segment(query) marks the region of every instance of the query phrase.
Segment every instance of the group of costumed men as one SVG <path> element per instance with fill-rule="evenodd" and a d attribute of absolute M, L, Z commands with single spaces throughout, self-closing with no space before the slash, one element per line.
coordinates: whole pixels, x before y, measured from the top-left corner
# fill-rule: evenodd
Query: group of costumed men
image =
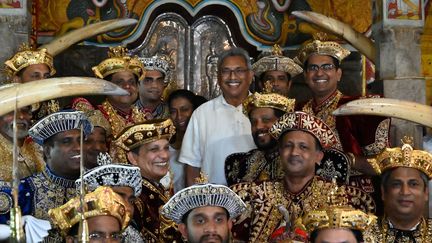
<path fill-rule="evenodd" d="M 218 60 L 218 81 L 222 95 L 202 105 L 191 115 L 180 150 L 179 161 L 185 164 L 181 172 L 170 170 L 170 143 L 176 131 L 168 106 L 161 98 L 167 83 L 170 63 L 162 57 L 139 57 L 130 55 L 124 47 L 109 48 L 108 58 L 93 68 L 95 76 L 106 81 L 89 78 L 63 78 L 69 82 L 68 88 L 52 89 L 53 95 L 32 96 L 31 90 L 46 93 L 47 84 L 53 86 L 62 78 L 49 78 L 54 75 L 53 56 L 44 49 L 23 49 L 4 63 L 12 84 L 5 84 L 0 94 L 15 97 L 14 105 L 0 106 L 0 153 L 2 157 L 0 176 L 0 240 L 19 242 L 108 242 L 204 242 L 432 242 L 432 222 L 424 215 L 428 199 L 428 183 L 432 175 L 432 155 L 425 151 L 413 149 L 412 139 L 405 137 L 400 147 L 388 147 L 389 118 L 368 115 L 334 116 L 333 111 L 356 98 L 344 96 L 336 87 L 342 76 L 341 61 L 351 53 L 336 42 L 315 40 L 302 46 L 294 60 L 284 56 L 276 45 L 272 54 L 260 59 L 252 65 L 246 51 L 236 47 L 223 51 Z M 303 104 L 287 97 L 293 78 L 302 73 L 313 97 Z M 106 100 L 96 106 L 80 96 L 86 94 L 106 94 Z M 66 109 L 59 110 L 58 97 L 76 96 Z M 185 186 L 175 190 L 171 179 L 182 173 Z M 260 91 L 250 95 L 249 86 L 255 73 L 258 78 L 256 85 Z M 88 90 L 74 89 L 86 81 Z M 372 176 L 379 175 L 380 179 L 375 185 Z"/>

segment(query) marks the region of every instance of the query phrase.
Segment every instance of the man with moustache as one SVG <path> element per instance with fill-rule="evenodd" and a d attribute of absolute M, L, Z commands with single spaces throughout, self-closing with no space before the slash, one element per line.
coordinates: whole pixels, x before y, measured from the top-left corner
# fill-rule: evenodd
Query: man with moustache
<path fill-rule="evenodd" d="M 118 163 L 114 164 L 108 153 L 100 153 L 97 158 L 97 162 L 98 166 L 91 169 L 85 172 L 83 179 L 86 190 L 90 191 L 94 191 L 98 188 L 105 186 L 109 187 L 116 193 L 122 197 L 125 202 L 126 207 L 129 208 L 132 218 L 134 211 L 133 204 L 137 197 L 141 194 L 142 188 L 142 180 L 139 168 L 128 164 L 120 164 Z M 136 224 L 131 220 L 129 224 L 123 232 L 122 234 L 125 242 L 144 243 L 144 242 L 139 232 L 136 228 Z M 79 194 L 82 182 L 79 178 L 76 182 L 77 191 Z"/>
<path fill-rule="evenodd" d="M 218 59 L 218 84 L 221 88 L 222 94 L 198 107 L 191 116 L 183 141 L 179 158 L 179 162 L 186 164 L 185 172 L 186 182 L 186 186 L 194 184 L 194 179 L 199 177 L 200 171 L 209 176 L 209 183 L 223 184 L 227 184 L 224 171 L 224 161 L 228 155 L 237 152 L 245 152 L 255 148 L 251 134 L 251 128 L 250 121 L 243 114 L 242 102 L 248 97 L 249 93 L 248 89 L 252 81 L 253 75 L 251 68 L 250 59 L 248 54 L 244 49 L 234 47 L 221 53 Z"/>
<path fill-rule="evenodd" d="M 85 139 L 83 145 L 84 167 L 87 169 L 91 169 L 98 166 L 97 162 L 99 154 L 108 152 L 108 140 L 111 135 L 111 127 L 109 122 L 103 115 L 100 110 L 95 109 L 89 101 L 84 98 L 75 98 L 72 103 L 72 108 L 79 111 L 83 111 L 86 115 L 93 126 L 93 130 Z"/>
<path fill-rule="evenodd" d="M 128 91 L 130 95 L 122 96 L 110 95 L 106 99 L 98 108 L 110 123 L 112 136 L 111 135 L 110 140 L 115 140 L 123 129 L 136 123 L 145 121 L 144 115 L 134 103 L 138 97 L 138 82 L 144 78 L 145 70 L 141 62 L 138 57 L 129 55 L 126 48 L 120 46 L 110 48 L 108 52 L 108 58 L 101 62 L 99 65 L 92 68 L 96 77 L 109 81 Z M 110 154 L 113 159 L 118 162 L 127 163 L 127 159 L 123 150 L 114 145 L 110 146 Z"/>
<path fill-rule="evenodd" d="M 82 217 L 86 219 L 88 227 L 88 240 L 85 242 L 93 243 L 108 242 L 112 243 L 131 242 L 134 241 L 125 241 L 122 233 L 128 225 L 132 216 L 124 199 L 109 187 L 99 187 L 93 192 L 85 194 L 82 198 L 79 196 L 72 199 L 63 205 L 50 210 L 49 213 L 54 226 L 59 230 L 65 239 L 57 242 L 73 243 L 82 242 L 82 236 L 80 230 L 80 224 Z M 88 207 L 81 215 L 82 203 L 86 205 L 92 205 Z"/>
<path fill-rule="evenodd" d="M 175 127 L 170 119 L 159 119 L 136 124 L 125 129 L 119 136 L 115 142 L 117 146 L 125 150 L 130 164 L 139 167 L 142 178 L 142 193 L 135 201 L 134 219 L 143 238 L 144 242 L 181 242 L 181 237 L 174 222 L 160 215 L 159 211 L 160 207 L 166 203 L 171 196 L 171 192 L 167 190 L 160 184 L 160 180 L 169 172 L 169 141 L 175 133 Z"/>
<path fill-rule="evenodd" d="M 278 179 L 283 175 L 279 163 L 279 153 L 276 140 L 269 134 L 269 130 L 274 123 L 285 113 L 294 111 L 295 100 L 287 98 L 281 95 L 274 93 L 263 94 L 255 93 L 247 98 L 243 103 L 243 110 L 245 114 L 249 119 L 251 123 L 251 128 L 253 139 L 257 148 L 245 153 L 235 153 L 228 156 L 225 162 L 225 173 L 228 185 L 231 185 L 242 182 L 258 182 Z"/>
<path fill-rule="evenodd" d="M 46 49 L 39 49 L 35 50 L 25 44 L 23 44 L 17 53 L 9 59 L 5 61 L 4 68 L 6 75 L 7 82 L 16 83 L 26 83 L 52 77 L 56 72 L 53 62 L 53 57 L 48 53 Z M 59 110 L 59 102 L 56 100 L 49 100 L 51 101 L 42 102 L 32 105 L 32 112 L 33 120 L 36 121 L 49 114 Z"/>
<path fill-rule="evenodd" d="M 59 206 L 65 203 L 76 195 L 75 184 L 75 180 L 80 176 L 80 146 L 81 134 L 80 129 L 83 128 L 84 135 L 89 135 L 93 127 L 83 112 L 77 111 L 61 111 L 47 116 L 38 122 L 30 128 L 29 133 L 33 140 L 43 147 L 43 154 L 46 164 L 45 169 L 41 172 L 21 180 L 18 201 L 23 215 L 30 215 L 36 218 L 44 220 L 49 220 L 48 210 Z M 0 214 L 0 223 L 5 224 L 9 218 L 9 210 L 12 205 L 11 191 L 10 184 L 1 182 L 0 187 L 0 204 L 3 205 Z M 48 238 L 57 242 L 59 236 L 55 231 L 50 231 Z"/>
<path fill-rule="evenodd" d="M 213 184 L 197 184 L 183 189 L 175 194 L 162 208 L 161 213 L 166 217 L 171 219 L 178 224 L 179 229 L 184 239 L 191 243 L 212 242 L 228 243 L 233 241 L 231 236 L 232 220 L 239 216 L 246 210 L 246 206 L 239 196 L 226 186 Z"/>
<path fill-rule="evenodd" d="M 30 176 L 43 170 L 45 162 L 44 162 L 43 157 L 38 145 L 28 136 L 28 131 L 31 125 L 31 120 L 32 116 L 31 112 L 31 108 L 28 106 L 17 110 L 17 117 L 16 121 L 17 127 L 17 144 L 19 153 L 18 160 L 18 175 L 19 179 Z M 2 168 L 0 171 L 0 180 L 7 181 L 12 181 L 12 166 L 13 160 L 12 154 L 13 148 L 13 128 L 14 112 L 11 112 L 0 117 L 0 154 L 1 158 L 0 167 Z"/>
<path fill-rule="evenodd" d="M 28 45 L 22 45 L 17 53 L 9 59 L 5 61 L 5 69 L 7 77 L 9 82 L 16 83 L 25 83 L 42 79 L 48 78 L 54 75 L 56 71 L 53 64 L 53 57 L 48 53 L 46 49 L 41 49 L 35 50 L 31 49 Z"/>
<path fill-rule="evenodd" d="M 412 146 L 412 138 L 404 137 L 402 147 L 387 148 L 374 158 L 369 160 L 378 173 L 381 174 L 381 187 L 382 199 L 384 203 L 384 214 L 372 228 L 370 232 L 374 237 L 364 242 L 388 242 L 405 243 L 432 242 L 432 220 L 424 217 L 429 195 L 428 183 L 432 176 L 432 154 L 422 150 L 414 150 Z"/>
<path fill-rule="evenodd" d="M 143 64 L 146 71 L 144 79 L 140 80 L 138 84 L 139 92 L 139 98 L 135 105 L 146 115 L 146 119 L 150 120 L 153 119 L 161 119 L 169 117 L 169 109 L 167 104 L 163 101 L 163 97 L 164 91 L 167 86 L 169 82 L 168 77 L 170 69 L 169 67 L 169 63 L 164 56 L 155 56 L 151 57 L 138 58 Z"/>
<path fill-rule="evenodd" d="M 268 81 L 271 86 L 271 92 L 272 92 L 288 97 L 288 96 L 292 82 L 292 78 L 303 72 L 303 69 L 291 59 L 282 55 L 282 51 L 279 45 L 275 44 L 272 49 L 272 54 L 264 57 L 258 60 L 252 67 L 255 74 L 259 79 L 257 85 L 259 90 L 264 91 L 265 86 Z"/>
<path fill-rule="evenodd" d="M 333 130 L 319 119 L 311 115 L 301 112 L 285 113 L 270 129 L 270 134 L 278 141 L 281 164 L 284 174 L 283 179 L 258 183 L 250 182 L 236 184 L 232 186 L 233 191 L 237 193 L 251 210 L 238 219 L 233 227 L 234 239 L 250 242 L 272 242 L 285 236 L 285 232 L 289 233 L 287 237 L 291 239 L 295 237 L 297 220 L 302 217 L 306 211 L 327 205 L 325 197 L 322 193 L 328 191 L 336 185 L 327 182 L 315 175 L 316 165 L 322 162 L 324 154 L 322 150 L 336 147 L 340 144 Z M 341 193 L 349 198 L 349 203 L 356 207 L 368 211 L 374 211 L 374 204 L 369 195 L 359 189 L 346 186 L 340 186 Z"/>

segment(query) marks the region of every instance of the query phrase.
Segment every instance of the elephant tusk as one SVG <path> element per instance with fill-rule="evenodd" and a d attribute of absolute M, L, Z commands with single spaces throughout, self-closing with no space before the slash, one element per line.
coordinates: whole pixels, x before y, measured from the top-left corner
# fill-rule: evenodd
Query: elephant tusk
<path fill-rule="evenodd" d="M 44 45 L 39 48 L 43 48 L 47 49 L 47 52 L 53 56 L 55 56 L 64 50 L 68 48 L 74 44 L 91 37 L 96 35 L 114 30 L 120 28 L 136 24 L 138 21 L 135 19 L 129 18 L 124 19 L 116 19 L 104 21 L 89 25 L 69 32 L 62 36 L 55 39 L 49 43 Z"/>
<path fill-rule="evenodd" d="M 376 49 L 373 42 L 368 38 L 362 34 L 355 30 L 347 24 L 340 21 L 324 15 L 310 11 L 293 11 L 292 14 L 297 17 L 307 22 L 314 24 L 328 32 L 329 32 L 345 40 L 375 64 L 376 58 Z"/>
<path fill-rule="evenodd" d="M 81 95 L 129 95 L 128 91 L 127 91 L 112 83 L 101 79 L 86 77 L 62 77 L 60 78 L 52 78 L 39 80 L 21 84 L 8 85 L 0 90 L 0 116 L 9 113 L 15 109 L 15 103 L 18 109 L 38 102 L 63 97 Z"/>
<path fill-rule="evenodd" d="M 349 102 L 341 106 L 333 112 L 333 115 L 339 116 L 346 115 L 373 115 L 391 117 L 402 119 L 420 124 L 428 127 L 432 127 L 432 107 L 414 102 L 395 99 L 383 98 L 369 98 L 365 99 L 360 99 Z"/>

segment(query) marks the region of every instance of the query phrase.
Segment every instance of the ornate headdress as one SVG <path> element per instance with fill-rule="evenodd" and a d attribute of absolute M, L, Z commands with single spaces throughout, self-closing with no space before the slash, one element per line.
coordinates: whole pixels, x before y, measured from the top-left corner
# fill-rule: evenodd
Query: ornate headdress
<path fill-rule="evenodd" d="M 230 218 L 234 218 L 243 213 L 246 209 L 246 205 L 237 194 L 236 194 L 229 188 L 223 185 L 207 184 L 198 184 L 183 189 L 175 194 L 163 207 L 161 211 L 161 214 L 177 223 L 177 224 L 182 223 L 183 216 L 191 210 L 200 207 L 211 206 L 224 207 L 228 212 Z"/>
<path fill-rule="evenodd" d="M 157 56 L 149 57 L 140 57 L 139 59 L 143 64 L 145 69 L 148 70 L 153 70 L 161 72 L 165 77 L 165 82 L 168 82 L 167 77 L 169 75 L 170 67 L 170 61 L 165 56 L 161 56 L 155 55 Z"/>
<path fill-rule="evenodd" d="M 252 95 L 248 96 L 246 100 L 243 103 L 243 111 L 246 116 L 255 108 L 261 108 L 265 107 L 280 110 L 284 112 L 293 112 L 295 104 L 295 99 L 290 99 L 284 96 L 275 93 L 261 94 L 256 92 Z"/>
<path fill-rule="evenodd" d="M 126 151 L 129 151 L 142 145 L 164 138 L 170 140 L 175 133 L 175 128 L 171 119 L 156 119 L 133 125 L 126 128 L 120 133 L 118 137 L 115 141 L 115 144 Z"/>
<path fill-rule="evenodd" d="M 282 134 L 288 131 L 297 130 L 308 132 L 315 136 L 320 142 L 322 147 L 325 149 L 332 148 L 336 148 L 341 149 L 341 144 L 337 136 L 331 128 L 320 119 L 312 115 L 302 112 L 296 112 L 286 113 L 280 118 L 276 122 L 269 131 L 272 136 L 278 140 Z"/>
<path fill-rule="evenodd" d="M 87 209 L 84 213 L 84 218 L 89 218 L 99 216 L 114 216 L 120 223 L 122 229 L 126 228 L 131 218 L 130 212 L 127 208 L 126 203 L 121 196 L 117 194 L 109 187 L 99 187 L 93 192 L 89 193 L 84 196 L 84 205 Z M 67 235 L 68 231 L 81 220 L 80 207 L 81 209 L 80 198 L 79 196 L 72 199 L 65 204 L 57 208 L 48 211 L 54 225 L 59 228 L 63 235 Z"/>
<path fill-rule="evenodd" d="M 135 56 L 131 56 L 127 54 L 127 49 L 123 47 L 119 46 L 117 47 L 110 47 L 108 53 L 108 58 L 103 61 L 98 65 L 92 68 L 93 71 L 96 77 L 103 79 L 107 76 L 114 73 L 122 71 L 129 71 L 137 76 L 138 80 L 142 80 L 145 74 L 145 70 L 140 60 Z"/>
<path fill-rule="evenodd" d="M 326 41 L 314 40 L 314 41 L 306 44 L 299 49 L 298 54 L 294 60 L 301 65 L 305 65 L 304 64 L 311 55 L 325 55 L 330 56 L 336 58 L 340 62 L 350 54 L 350 51 L 344 48 L 339 44 L 335 42 L 330 41 Z"/>
<path fill-rule="evenodd" d="M 72 109 L 85 112 L 86 115 L 93 126 L 94 127 L 101 127 L 106 131 L 106 135 L 107 137 L 112 134 L 111 133 L 111 126 L 109 122 L 105 117 L 100 110 L 95 109 L 94 107 L 89 101 L 84 98 L 76 98 L 75 100 L 74 98 L 72 105 Z"/>
<path fill-rule="evenodd" d="M 402 140 L 403 144 L 401 148 L 397 147 L 391 148 L 387 148 L 382 152 L 372 159 L 368 159 L 368 161 L 373 167 L 378 174 L 380 174 L 389 169 L 400 167 L 405 167 L 417 169 L 421 171 L 427 175 L 430 180 L 432 177 L 432 154 L 422 150 L 414 150 L 412 146 L 412 138 L 404 137 Z"/>
<path fill-rule="evenodd" d="M 15 75 L 20 71 L 25 68 L 31 65 L 38 64 L 46 64 L 50 71 L 50 75 L 53 76 L 56 72 L 53 63 L 53 57 L 48 53 L 46 49 L 32 50 L 27 44 L 23 44 L 15 55 L 5 62 L 5 70 L 7 77 L 11 77 Z"/>
<path fill-rule="evenodd" d="M 332 228 L 345 228 L 353 230 L 365 231 L 367 229 L 376 221 L 376 216 L 369 214 L 357 209 L 354 209 L 350 204 L 347 193 L 351 191 L 344 186 L 340 187 L 336 184 L 335 180 L 333 180 L 333 185 L 330 191 L 321 193 L 326 197 L 321 199 L 327 202 L 325 206 L 305 212 L 305 214 L 302 218 L 302 223 L 306 230 L 310 233 L 316 230 Z M 359 195 L 358 199 L 350 199 L 356 201 L 365 199 Z"/>
<path fill-rule="evenodd" d="M 84 176 L 83 175 L 83 180 L 89 191 L 93 191 L 97 188 L 101 186 L 123 186 L 130 187 L 134 190 L 134 194 L 136 197 L 140 195 L 142 190 L 142 178 L 138 167 L 127 164 L 112 164 L 109 154 L 105 153 L 100 153 L 98 156 L 98 166 L 86 172 Z M 79 178 L 75 183 L 78 192 L 81 185 L 81 180 Z"/>
<path fill-rule="evenodd" d="M 45 140 L 58 133 L 70 130 L 76 129 L 80 129 L 83 124 L 83 130 L 85 135 L 91 134 L 93 127 L 91 123 L 82 111 L 62 111 L 60 112 L 53 113 L 45 117 L 40 120 L 29 129 L 29 134 L 38 144 L 42 145 Z"/>
<path fill-rule="evenodd" d="M 259 76 L 263 73 L 267 71 L 280 71 L 284 72 L 289 73 L 292 78 L 303 72 L 303 69 L 290 58 L 286 57 L 282 55 L 282 51 L 279 45 L 275 44 L 272 49 L 272 55 L 264 57 L 260 59 L 252 65 L 252 68 L 255 73 L 255 75 Z"/>

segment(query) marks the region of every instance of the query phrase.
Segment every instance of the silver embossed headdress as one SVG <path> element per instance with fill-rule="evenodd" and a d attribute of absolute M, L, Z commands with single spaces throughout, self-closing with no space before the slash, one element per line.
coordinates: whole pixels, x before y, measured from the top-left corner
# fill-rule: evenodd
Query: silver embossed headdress
<path fill-rule="evenodd" d="M 54 135 L 58 133 L 70 130 L 77 129 L 81 129 L 81 125 L 83 125 L 83 130 L 85 135 L 89 135 L 92 131 L 93 127 L 91 123 L 88 119 L 84 112 L 80 111 L 74 111 L 62 111 L 51 114 L 45 117 L 40 120 L 34 125 L 29 129 L 29 134 L 33 139 L 36 142 L 41 145 L 43 145 L 44 141 Z"/>
<path fill-rule="evenodd" d="M 145 69 L 148 70 L 153 70 L 160 71 L 166 77 L 168 76 L 170 69 L 170 63 L 162 56 L 154 56 L 152 57 L 139 57 L 139 59 L 143 64 Z"/>
<path fill-rule="evenodd" d="M 246 206 L 239 196 L 226 186 L 222 185 L 208 184 L 198 184 L 183 189 L 175 194 L 162 208 L 161 213 L 166 217 L 171 219 L 178 224 L 182 222 L 183 216 L 191 210 L 200 207 L 209 206 L 224 207 L 228 212 L 230 218 L 234 218 L 241 214 L 246 210 Z"/>
<path fill-rule="evenodd" d="M 110 157 L 108 153 L 100 153 L 97 158 L 98 162 L 98 166 L 86 172 L 84 176 L 83 175 L 83 180 L 89 191 L 93 191 L 97 188 L 101 186 L 107 186 L 111 187 L 122 186 L 130 187 L 134 190 L 134 194 L 136 197 L 140 195 L 142 190 L 142 179 L 140 171 L 138 167 L 127 164 L 113 164 Z M 81 179 L 77 179 L 75 183 L 78 192 L 80 189 L 81 183 Z"/>

